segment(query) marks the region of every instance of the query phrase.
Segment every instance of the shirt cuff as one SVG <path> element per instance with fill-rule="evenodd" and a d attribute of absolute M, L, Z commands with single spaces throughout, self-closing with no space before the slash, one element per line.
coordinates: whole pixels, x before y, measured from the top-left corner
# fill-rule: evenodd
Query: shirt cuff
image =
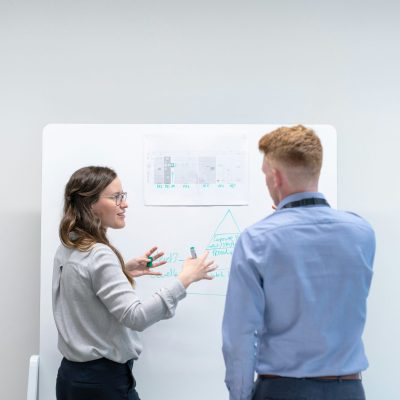
<path fill-rule="evenodd" d="M 165 287 L 174 299 L 176 303 L 184 298 L 185 298 L 187 293 L 185 288 L 181 282 L 177 279 L 172 281 L 167 285 Z"/>

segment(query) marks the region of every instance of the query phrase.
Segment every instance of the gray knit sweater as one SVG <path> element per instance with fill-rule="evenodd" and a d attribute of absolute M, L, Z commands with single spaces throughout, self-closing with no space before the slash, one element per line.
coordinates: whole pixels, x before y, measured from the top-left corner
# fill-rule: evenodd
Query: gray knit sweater
<path fill-rule="evenodd" d="M 52 293 L 54 318 L 58 331 L 58 347 L 63 356 L 71 361 L 84 362 L 104 357 L 117 362 L 123 363 L 130 359 L 137 359 L 142 349 L 137 331 L 141 331 L 160 320 L 169 318 L 173 316 L 178 302 L 186 296 L 186 292 L 182 284 L 177 280 L 170 282 L 168 286 L 160 289 L 148 299 L 141 301 L 123 273 L 119 261 L 115 254 L 107 245 L 97 244 L 89 251 L 83 252 L 60 245 L 56 253 L 54 261 Z"/>

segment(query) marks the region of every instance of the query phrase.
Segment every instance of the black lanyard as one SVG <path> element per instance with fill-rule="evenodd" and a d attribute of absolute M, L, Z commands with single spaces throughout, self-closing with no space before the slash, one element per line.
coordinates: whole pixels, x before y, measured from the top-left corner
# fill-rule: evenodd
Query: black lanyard
<path fill-rule="evenodd" d="M 306 198 L 308 199 L 304 199 L 296 201 L 290 202 L 284 205 L 281 209 L 288 208 L 302 207 L 307 206 L 320 205 L 330 207 L 329 203 L 324 199 L 320 198 Z"/>

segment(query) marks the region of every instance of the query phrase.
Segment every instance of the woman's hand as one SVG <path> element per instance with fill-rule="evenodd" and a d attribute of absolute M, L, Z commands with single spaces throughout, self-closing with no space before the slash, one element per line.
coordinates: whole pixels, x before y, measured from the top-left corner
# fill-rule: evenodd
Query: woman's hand
<path fill-rule="evenodd" d="M 162 275 L 162 273 L 160 272 L 153 271 L 153 269 L 162 265 L 166 264 L 166 261 L 153 262 L 155 261 L 164 255 L 164 252 L 160 252 L 154 255 L 153 254 L 157 249 L 157 247 L 153 247 L 148 251 L 141 257 L 135 258 L 126 262 L 126 267 L 127 271 L 133 278 L 145 275 Z M 150 255 L 153 259 L 151 267 L 147 267 L 147 263 L 150 262 Z"/>
<path fill-rule="evenodd" d="M 207 273 L 214 271 L 217 267 L 213 260 L 207 260 L 208 254 L 210 253 L 206 252 L 198 258 L 190 258 L 186 259 L 183 265 L 182 270 L 178 276 L 178 278 L 181 282 L 186 289 L 191 283 L 204 279 L 209 280 L 214 278 Z"/>

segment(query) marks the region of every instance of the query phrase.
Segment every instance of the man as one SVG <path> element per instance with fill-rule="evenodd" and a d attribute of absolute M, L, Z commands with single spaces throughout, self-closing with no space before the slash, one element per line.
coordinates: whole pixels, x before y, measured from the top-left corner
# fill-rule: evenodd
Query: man
<path fill-rule="evenodd" d="M 238 240 L 233 255 L 223 322 L 223 351 L 226 367 L 226 381 L 231 400 L 292 399 L 319 399 L 324 400 L 365 399 L 360 372 L 368 367 L 361 337 L 365 325 L 366 303 L 370 285 L 375 248 L 374 232 L 367 222 L 355 214 L 331 209 L 323 194 L 318 192 L 318 183 L 322 161 L 322 148 L 319 138 L 311 129 L 300 125 L 292 127 L 282 127 L 262 137 L 259 142 L 259 148 L 264 154 L 262 169 L 270 195 L 276 207 L 274 213 L 244 231 Z M 259 377 L 253 385 L 255 371 Z"/>

